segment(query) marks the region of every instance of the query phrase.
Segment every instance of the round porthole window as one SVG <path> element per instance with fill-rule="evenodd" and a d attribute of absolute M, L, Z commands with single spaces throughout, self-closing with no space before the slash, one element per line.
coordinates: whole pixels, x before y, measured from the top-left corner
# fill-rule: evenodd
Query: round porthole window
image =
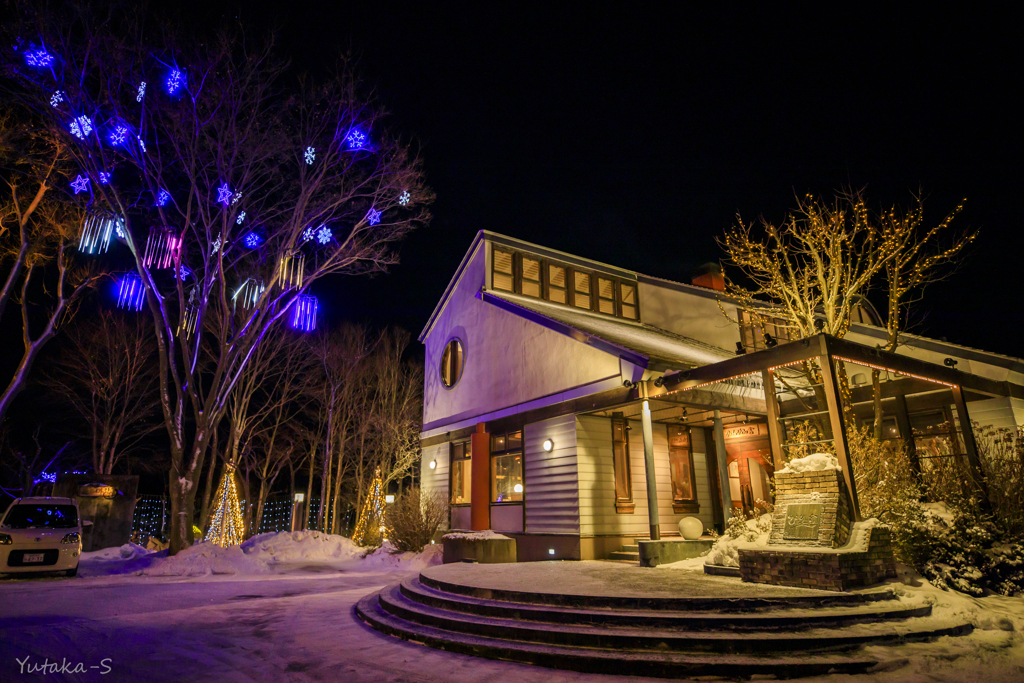
<path fill-rule="evenodd" d="M 444 386 L 450 388 L 454 386 L 459 380 L 463 371 L 464 361 L 464 351 L 461 341 L 456 338 L 452 338 L 447 344 L 442 354 L 440 366 L 440 373 L 442 382 Z"/>

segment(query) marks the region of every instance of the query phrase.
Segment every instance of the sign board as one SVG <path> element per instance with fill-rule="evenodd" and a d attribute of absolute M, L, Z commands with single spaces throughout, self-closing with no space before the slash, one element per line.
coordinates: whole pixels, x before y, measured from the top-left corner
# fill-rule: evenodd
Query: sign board
<path fill-rule="evenodd" d="M 820 523 L 823 504 L 819 503 L 812 504 L 795 504 L 787 506 L 783 536 L 783 540 L 817 540 L 819 536 Z"/>
<path fill-rule="evenodd" d="M 91 483 L 78 486 L 78 496 L 83 497 L 97 497 L 112 498 L 116 495 L 116 490 L 113 486 L 100 483 Z"/>
<path fill-rule="evenodd" d="M 744 424 L 725 427 L 724 432 L 724 437 L 726 440 L 757 436 L 767 433 L 766 425 L 762 424 Z"/>

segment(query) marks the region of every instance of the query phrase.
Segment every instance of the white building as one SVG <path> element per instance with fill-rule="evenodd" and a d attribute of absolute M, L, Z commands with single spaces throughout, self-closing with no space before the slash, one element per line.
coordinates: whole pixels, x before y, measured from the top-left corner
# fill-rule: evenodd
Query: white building
<path fill-rule="evenodd" d="M 442 490 L 452 504 L 450 526 L 454 529 L 489 529 L 516 536 L 520 560 L 601 558 L 651 533 L 649 485 L 655 490 L 661 535 L 672 536 L 681 517 L 696 516 L 709 528 L 721 528 L 730 510 L 767 498 L 771 474 L 786 440 L 786 424 L 796 420 L 784 397 L 768 406 L 760 372 L 716 379 L 708 385 L 682 382 L 683 393 L 665 393 L 664 384 L 679 383 L 689 370 L 734 367 L 739 347 L 751 355 L 765 348 L 764 330 L 786 347 L 786 330 L 738 325 L 725 316 L 744 315 L 721 292 L 721 276 L 712 270 L 688 285 L 659 279 L 481 230 L 473 242 L 422 333 L 426 361 L 421 473 L 423 490 Z M 958 454 L 965 448 L 950 387 L 961 387 L 971 419 L 997 426 L 1024 425 L 1024 361 L 909 334 L 898 354 L 936 365 L 912 365 L 925 375 L 886 372 L 892 386 L 913 388 L 885 399 L 886 435 L 914 432 L 919 456 Z M 884 330 L 871 325 L 878 315 L 865 303 L 845 340 L 873 348 L 884 339 Z M 846 363 L 858 417 L 870 418 L 870 368 Z M 647 473 L 641 414 L 645 397 L 650 405 L 653 472 Z"/>

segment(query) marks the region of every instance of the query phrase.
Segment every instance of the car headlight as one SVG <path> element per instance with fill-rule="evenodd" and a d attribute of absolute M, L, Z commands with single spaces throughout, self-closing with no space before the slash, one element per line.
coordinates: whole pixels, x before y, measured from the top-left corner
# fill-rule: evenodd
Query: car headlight
<path fill-rule="evenodd" d="M 65 544 L 69 544 L 78 543 L 80 539 L 80 536 L 78 532 L 72 532 L 64 536 L 61 543 Z"/>
<path fill-rule="evenodd" d="M 12 538 L 9 534 L 0 533 L 0 545 L 10 545 L 14 542 Z"/>

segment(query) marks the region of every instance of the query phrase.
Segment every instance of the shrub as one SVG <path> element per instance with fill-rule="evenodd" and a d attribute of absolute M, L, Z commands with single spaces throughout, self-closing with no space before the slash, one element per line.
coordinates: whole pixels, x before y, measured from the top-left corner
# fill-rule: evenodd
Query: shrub
<path fill-rule="evenodd" d="M 448 521 L 448 503 L 440 491 L 432 491 L 421 495 L 420 488 L 412 487 L 396 499 L 395 503 L 387 507 L 385 518 L 388 539 L 394 548 L 394 552 L 419 551 L 430 542 L 437 531 Z"/>

